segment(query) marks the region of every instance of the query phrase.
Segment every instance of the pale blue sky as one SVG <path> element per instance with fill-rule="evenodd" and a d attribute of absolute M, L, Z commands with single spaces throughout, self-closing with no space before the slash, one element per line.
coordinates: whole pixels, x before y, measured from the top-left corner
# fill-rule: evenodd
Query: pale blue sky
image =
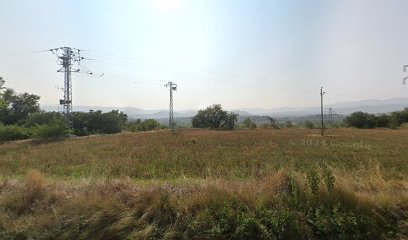
<path fill-rule="evenodd" d="M 25 91 L 41 95 L 41 104 L 56 104 L 63 94 L 55 87 L 63 85 L 63 74 L 57 73 L 56 58 L 49 52 L 30 54 L 30 52 L 64 46 L 69 46 L 87 50 L 83 55 L 94 60 L 82 62 L 91 70 L 106 74 L 101 78 L 79 75 L 73 75 L 73 105 L 87 105 L 137 107 L 148 109 L 168 108 L 168 92 L 163 85 L 168 81 L 175 81 L 179 86 L 179 90 L 175 95 L 175 109 L 197 109 L 213 103 L 219 103 L 228 109 L 258 107 L 262 108 L 312 106 L 319 105 L 319 86 L 325 87 L 327 103 L 374 98 L 387 98 L 408 96 L 408 86 L 402 86 L 402 64 L 408 64 L 408 0 L 287 0 L 283 1 L 253 0 L 142 0 L 138 1 L 64 0 L 0 0 L 0 75 L 6 79 L 7 85 L 20 92 Z"/>

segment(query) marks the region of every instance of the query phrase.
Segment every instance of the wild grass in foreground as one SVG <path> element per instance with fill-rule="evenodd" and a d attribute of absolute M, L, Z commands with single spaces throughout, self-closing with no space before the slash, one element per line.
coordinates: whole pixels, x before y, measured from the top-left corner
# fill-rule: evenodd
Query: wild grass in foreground
<path fill-rule="evenodd" d="M 94 136 L 43 144 L 31 144 L 27 142 L 0 145 L 0 175 L 4 178 L 23 177 L 29 169 L 37 169 L 49 177 L 58 179 L 105 178 L 113 179 L 121 177 L 129 177 L 133 179 L 158 180 L 166 180 L 184 178 L 195 178 L 200 179 L 213 178 L 240 179 L 257 178 L 270 171 L 275 171 L 283 167 L 302 172 L 324 165 L 357 173 L 368 167 L 378 166 L 387 179 L 408 180 L 408 149 L 406 145 L 408 138 L 408 130 L 366 130 L 344 129 L 330 130 L 325 138 L 318 137 L 318 131 L 297 129 L 289 130 L 220 131 L 190 130 L 172 132 L 164 131 L 149 133 L 131 133 L 108 136 Z"/>
<path fill-rule="evenodd" d="M 37 145 L 24 142 L 0 146 L 0 170 L 2 177 L 0 188 L 0 239 L 405 239 L 408 235 L 408 210 L 407 151 L 404 146 L 408 136 L 408 131 L 374 130 L 339 130 L 330 131 L 330 136 L 321 138 L 306 130 L 242 131 L 226 132 L 202 131 L 160 132 L 91 137 Z"/>
<path fill-rule="evenodd" d="M 385 193 L 391 203 L 383 204 L 375 199 L 356 193 L 347 185 L 342 184 L 351 180 L 336 174 L 331 177 L 342 181 L 327 180 L 320 172 L 313 172 L 315 178 L 294 173 L 289 174 L 282 170 L 256 180 L 234 181 L 220 179 L 203 182 L 199 184 L 186 181 L 178 184 L 162 184 L 138 185 L 128 179 L 97 181 L 84 181 L 74 184 L 70 182 L 48 183 L 38 171 L 30 171 L 24 182 L 6 181 L 0 187 L 0 239 L 24 239 L 28 238 L 41 239 L 323 239 L 379 239 L 403 237 L 407 233 L 406 210 L 408 206 L 406 194 L 393 194 L 387 190 L 391 186 L 380 186 L 370 191 Z M 397 192 L 405 189 L 393 189 Z"/>

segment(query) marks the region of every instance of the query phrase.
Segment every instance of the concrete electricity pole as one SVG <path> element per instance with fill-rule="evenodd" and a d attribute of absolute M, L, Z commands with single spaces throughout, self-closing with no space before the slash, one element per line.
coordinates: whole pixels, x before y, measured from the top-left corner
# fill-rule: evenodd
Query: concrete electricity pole
<path fill-rule="evenodd" d="M 169 82 L 165 85 L 164 86 L 169 88 L 170 94 L 169 114 L 169 128 L 172 129 L 174 128 L 173 111 L 173 91 L 177 91 L 177 84 L 176 84 L 172 82 Z"/>
<path fill-rule="evenodd" d="M 323 108 L 323 94 L 324 96 L 325 92 L 323 92 L 323 87 L 321 87 L 320 95 L 321 97 L 321 136 L 324 136 L 324 123 Z"/>

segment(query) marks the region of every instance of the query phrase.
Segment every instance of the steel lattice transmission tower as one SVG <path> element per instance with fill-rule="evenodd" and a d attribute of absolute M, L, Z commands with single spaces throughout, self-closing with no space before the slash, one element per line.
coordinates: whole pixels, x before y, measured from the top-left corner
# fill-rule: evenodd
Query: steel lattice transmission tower
<path fill-rule="evenodd" d="M 406 85 L 408 78 L 408 76 L 407 76 L 403 78 L 403 85 Z M 408 65 L 404 65 L 403 68 L 404 73 L 407 72 L 408 66 Z"/>
<path fill-rule="evenodd" d="M 68 116 L 72 111 L 72 81 L 71 72 L 79 72 L 80 61 L 81 61 L 80 50 L 78 49 L 67 47 L 59 47 L 61 48 L 56 48 L 49 50 L 58 57 L 58 64 L 63 67 L 56 72 L 64 72 L 64 88 L 63 86 L 64 95 L 63 99 L 61 99 L 59 103 L 63 106 L 63 113 Z"/>
<path fill-rule="evenodd" d="M 331 108 L 328 108 L 329 121 L 332 125 L 333 121 L 333 108 L 329 107 Z"/>
<path fill-rule="evenodd" d="M 169 82 L 165 85 L 164 86 L 169 88 L 170 94 L 169 114 L 169 128 L 172 129 L 174 128 L 173 109 L 173 91 L 177 91 L 177 84 L 176 84 L 172 82 Z"/>

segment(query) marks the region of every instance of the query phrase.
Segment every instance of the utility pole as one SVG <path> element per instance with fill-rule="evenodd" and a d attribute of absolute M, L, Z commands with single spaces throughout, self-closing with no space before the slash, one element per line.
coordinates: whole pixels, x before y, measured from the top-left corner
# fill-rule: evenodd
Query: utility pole
<path fill-rule="evenodd" d="M 80 50 L 68 47 L 59 47 L 61 48 L 50 49 L 51 52 L 57 56 L 59 61 L 58 64 L 63 67 L 56 72 L 64 72 L 64 85 L 63 89 L 64 93 L 63 99 L 58 102 L 63 106 L 63 112 L 67 117 L 71 114 L 72 110 L 72 83 L 71 72 L 79 72 L 79 66 L 81 58 L 80 54 Z"/>
<path fill-rule="evenodd" d="M 323 96 L 325 93 L 324 91 L 323 93 L 323 88 L 322 86 L 320 91 L 321 101 L 321 136 L 324 136 L 324 123 L 323 108 Z"/>
<path fill-rule="evenodd" d="M 403 78 L 403 85 L 406 85 L 408 77 L 408 76 L 407 76 Z M 404 73 L 407 72 L 408 65 L 404 65 L 403 68 Z"/>
<path fill-rule="evenodd" d="M 173 91 L 177 91 L 177 84 L 176 84 L 172 82 L 169 82 L 165 85 L 164 86 L 169 88 L 170 94 L 169 114 L 169 128 L 172 129 L 174 128 L 173 111 Z"/>

